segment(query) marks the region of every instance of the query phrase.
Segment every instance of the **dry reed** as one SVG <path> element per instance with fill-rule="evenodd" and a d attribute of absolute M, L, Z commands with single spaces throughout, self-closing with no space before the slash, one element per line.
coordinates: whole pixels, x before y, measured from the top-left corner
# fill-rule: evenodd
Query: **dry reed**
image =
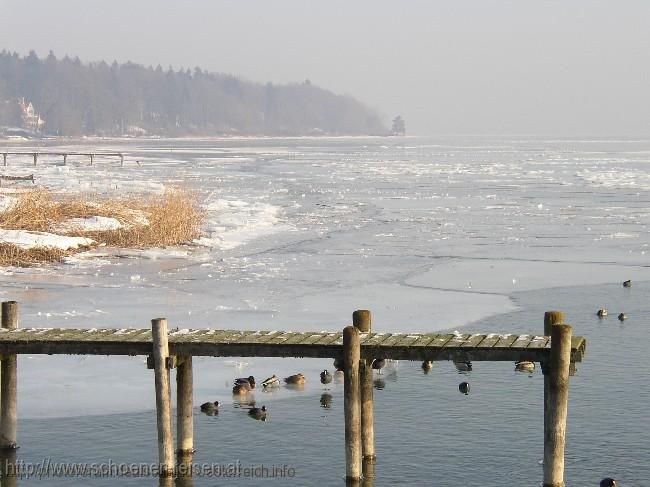
<path fill-rule="evenodd" d="M 181 189 L 170 189 L 161 195 L 119 200 L 105 200 L 94 195 L 84 196 L 55 196 L 47 190 L 39 189 L 21 194 L 11 208 L 0 214 L 0 228 L 18 230 L 53 232 L 64 235 L 88 237 L 96 241 L 97 245 L 103 244 L 108 246 L 126 248 L 145 248 L 170 246 L 188 243 L 199 236 L 204 216 L 195 193 Z M 57 261 L 68 255 L 82 250 L 61 251 L 57 249 L 22 249 L 10 244 L 0 244 L 0 265 L 34 265 L 39 263 Z M 61 231 L 62 224 L 72 218 L 84 218 L 95 216 L 115 218 L 122 225 L 119 229 L 85 231 L 81 228 L 71 228 L 66 231 Z"/>
<path fill-rule="evenodd" d="M 39 247 L 28 249 L 24 249 L 8 243 L 0 243 L 0 266 L 29 267 L 44 263 L 60 262 L 64 258 L 75 253 L 75 250 L 65 250 L 49 247 L 45 248 Z"/>

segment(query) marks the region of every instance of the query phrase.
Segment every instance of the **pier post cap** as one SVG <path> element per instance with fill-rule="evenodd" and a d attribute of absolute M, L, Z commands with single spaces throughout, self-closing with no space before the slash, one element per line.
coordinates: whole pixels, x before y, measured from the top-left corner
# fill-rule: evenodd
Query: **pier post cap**
<path fill-rule="evenodd" d="M 167 321 L 167 319 L 165 318 L 155 318 L 151 320 L 152 327 L 157 327 L 166 325 Z"/>
<path fill-rule="evenodd" d="M 551 333 L 551 326 L 556 324 L 563 323 L 565 318 L 564 313 L 558 310 L 553 310 L 549 311 L 546 311 L 544 315 L 544 334 L 548 337 Z"/>
<path fill-rule="evenodd" d="M 18 318 L 18 303 L 15 301 L 6 301 L 1 304 L 1 327 L 12 330 L 17 328 Z"/>
<path fill-rule="evenodd" d="M 370 310 L 355 310 L 352 315 L 353 321 L 353 326 L 363 333 L 367 333 L 371 331 L 371 314 Z"/>
<path fill-rule="evenodd" d="M 359 339 L 359 331 L 356 327 L 352 326 L 348 326 L 344 328 L 343 333 L 343 338 L 344 344 L 349 342 L 350 340 Z"/>
<path fill-rule="evenodd" d="M 167 343 L 168 337 L 168 327 L 166 318 L 156 318 L 151 320 L 152 336 L 154 343 L 164 341 L 164 343 Z"/>

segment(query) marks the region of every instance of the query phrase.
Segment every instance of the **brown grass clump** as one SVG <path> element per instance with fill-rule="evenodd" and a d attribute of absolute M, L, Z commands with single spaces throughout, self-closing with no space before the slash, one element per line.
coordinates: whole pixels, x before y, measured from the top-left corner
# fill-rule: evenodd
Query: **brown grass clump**
<path fill-rule="evenodd" d="M 12 244 L 0 243 L 0 265 L 5 266 L 28 267 L 44 263 L 60 262 L 65 257 L 73 254 L 75 250 L 64 250 L 56 248 L 43 248 L 23 249 Z"/>
<path fill-rule="evenodd" d="M 115 208 L 112 215 L 127 226 L 121 229 L 92 232 L 77 233 L 114 247 L 137 248 L 163 247 L 187 243 L 200 236 L 200 230 L 204 215 L 194 194 L 181 190 L 168 190 L 162 196 L 150 197 L 144 201 L 130 200 L 125 208 Z M 138 221 L 141 216 L 145 216 L 150 224 L 146 225 Z M 121 218 L 116 216 L 122 210 Z M 109 216 L 96 214 L 100 216 Z"/>
<path fill-rule="evenodd" d="M 7 229 L 35 231 L 47 231 L 51 223 L 60 221 L 58 219 L 56 207 L 50 192 L 43 190 L 32 190 L 20 194 L 16 202 L 11 208 L 0 215 L 0 227 Z"/>
<path fill-rule="evenodd" d="M 180 189 L 171 189 L 160 195 L 118 200 L 102 199 L 96 196 L 61 196 L 56 198 L 48 190 L 39 189 L 19 194 L 17 203 L 8 210 L 0 214 L 0 228 L 18 230 L 51 232 L 71 236 L 91 237 L 99 245 L 128 248 L 143 248 L 172 246 L 190 242 L 199 236 L 204 216 L 195 193 Z M 36 249 L 25 250 L 10 244 L 0 244 L 0 265 L 33 265 L 38 263 L 59 261 L 66 256 L 82 250 Z M 88 231 L 72 228 L 67 231 L 56 230 L 70 218 L 83 218 L 92 216 L 111 217 L 117 219 L 124 227 L 114 230 Z"/>

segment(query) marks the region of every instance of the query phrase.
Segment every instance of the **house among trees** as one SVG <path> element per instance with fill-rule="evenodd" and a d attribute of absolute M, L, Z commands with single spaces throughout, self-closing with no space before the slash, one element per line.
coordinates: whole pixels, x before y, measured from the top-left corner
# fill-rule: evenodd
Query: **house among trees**
<path fill-rule="evenodd" d="M 405 122 L 403 118 L 399 115 L 393 119 L 392 124 L 391 131 L 391 135 L 397 136 L 400 135 L 405 135 L 406 131 L 405 126 Z"/>
<path fill-rule="evenodd" d="M 30 132 L 39 132 L 41 128 L 45 123 L 45 122 L 35 110 L 31 102 L 26 102 L 24 98 L 22 98 L 19 103 L 22 112 L 21 113 L 22 124 L 23 128 Z"/>

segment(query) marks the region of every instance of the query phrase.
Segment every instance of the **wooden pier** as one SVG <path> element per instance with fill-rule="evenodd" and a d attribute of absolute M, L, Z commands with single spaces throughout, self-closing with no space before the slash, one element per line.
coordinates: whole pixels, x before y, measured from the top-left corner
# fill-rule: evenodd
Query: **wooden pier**
<path fill-rule="evenodd" d="M 506 361 L 511 362 L 523 360 L 540 362 L 545 375 L 544 402 L 544 487 L 560 487 L 564 485 L 564 454 L 570 369 L 572 365 L 583 360 L 587 343 L 583 337 L 572 337 L 571 326 L 562 323 L 563 315 L 559 312 L 548 312 L 545 317 L 545 335 L 401 333 L 372 333 L 370 311 L 360 310 L 353 313 L 353 324 L 338 332 L 243 331 L 235 330 L 168 330 L 166 319 L 152 319 L 152 329 L 125 328 L 121 329 L 18 328 L 17 302 L 2 302 L 2 328 L 0 332 L 0 356 L 2 363 L 0 382 L 0 448 L 15 448 L 17 443 L 16 430 L 16 354 L 142 355 L 148 357 L 148 364 L 155 372 L 159 459 L 162 474 L 173 475 L 177 464 L 190 463 L 193 451 L 192 356 L 287 357 L 344 359 L 344 398 L 346 465 L 346 479 L 353 483 L 373 476 L 375 455 L 371 359 L 376 358 L 403 360 Z M 177 463 L 174 458 L 171 412 L 170 372 L 176 367 L 177 391 Z"/>
<path fill-rule="evenodd" d="M 36 166 L 40 156 L 57 156 L 63 158 L 63 164 L 67 165 L 67 158 L 71 156 L 80 156 L 89 157 L 90 165 L 92 166 L 96 157 L 102 157 L 106 158 L 111 157 L 118 157 L 120 160 L 120 165 L 124 166 L 124 154 L 120 152 L 114 152 L 96 151 L 90 152 L 68 151 L 36 151 L 32 150 L 28 151 L 6 151 L 0 149 L 3 159 L 3 167 L 8 165 L 8 155 L 29 156 L 33 159 L 33 165 Z"/>

